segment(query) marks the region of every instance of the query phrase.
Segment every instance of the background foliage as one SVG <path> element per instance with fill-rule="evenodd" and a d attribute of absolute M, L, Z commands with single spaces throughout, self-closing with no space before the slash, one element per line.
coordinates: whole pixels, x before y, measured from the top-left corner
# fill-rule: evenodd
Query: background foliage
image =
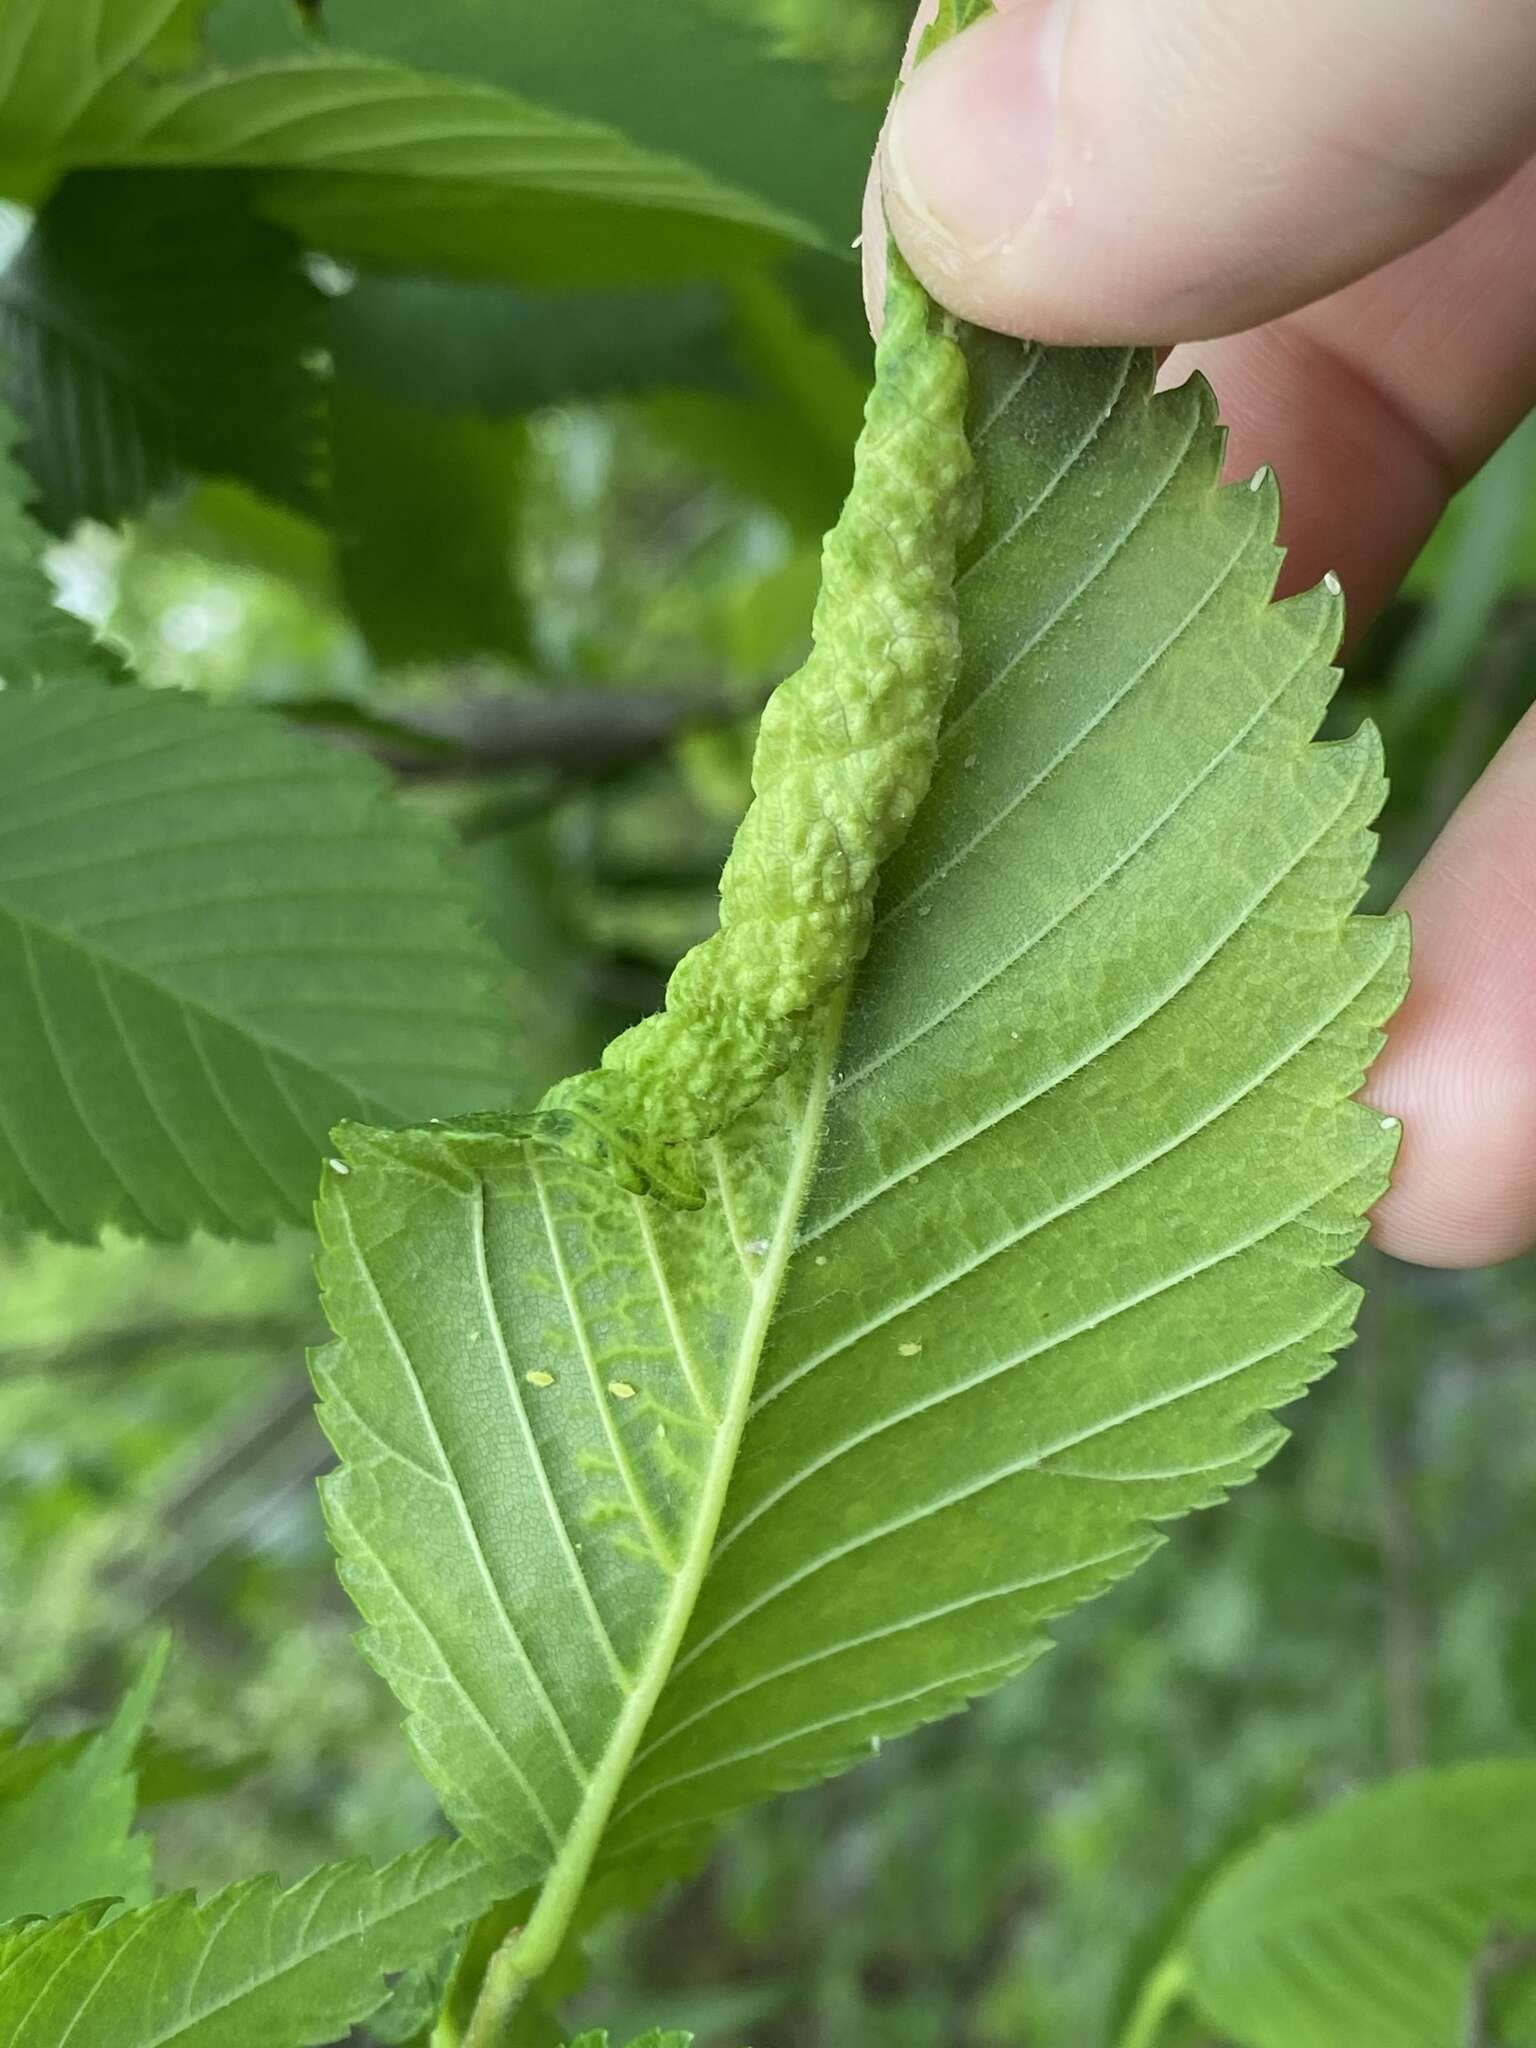
<path fill-rule="evenodd" d="M 669 159 L 645 234 L 603 196 L 639 159 L 594 147 L 593 190 L 528 196 L 510 241 L 407 134 L 364 205 L 353 169 L 297 200 L 288 132 L 212 172 L 193 100 L 151 114 L 113 85 L 61 135 L 6 124 L 11 265 L 0 285 L 9 395 L 64 596 L 159 683 L 235 700 L 363 749 L 402 777 L 425 831 L 455 830 L 494 917 L 501 1011 L 517 1035 L 508 1089 L 526 1098 L 652 1001 L 675 954 L 709 927 L 717 868 L 741 804 L 752 711 L 804 644 L 818 532 L 838 500 L 867 366 L 846 242 L 902 8 L 875 0 L 830 11 L 801 0 L 696 0 L 687 59 L 606 0 L 580 0 L 592 32 L 489 42 L 479 7 L 329 0 L 333 46 L 446 77 L 433 117 L 452 122 L 466 95 L 522 94 L 570 122 L 624 122 L 627 149 Z M 1367 1322 L 1345 1368 L 1290 1417 L 1298 1440 L 1268 1476 L 1062 1630 L 1061 1648 L 1023 1684 L 737 1826 L 705 1873 L 599 1944 L 580 2007 L 621 2042 L 665 2016 L 712 2048 L 976 2048 L 1103 2039 L 1128 2012 L 1201 1870 L 1270 1822 L 1410 1767 L 1536 1752 L 1536 1629 L 1526 1563 L 1536 1547 L 1536 1268 L 1430 1275 L 1373 1262 Z M 319 1860 L 410 1851 L 435 1819 L 385 1689 L 354 1654 L 312 1483 L 326 1461 L 301 1356 L 316 1330 L 308 1236 L 284 1224 L 267 1243 L 147 1245 L 111 1233 L 101 1251 L 8 1236 L 0 1308 L 0 1721 L 60 1738 L 108 1716 L 167 1623 L 176 1639 L 142 1764 L 159 1884 L 217 1887 L 258 1868 L 293 1878 Z M 1529 427 L 1469 490 L 1350 669 L 1340 729 L 1368 710 L 1386 727 L 1394 775 L 1379 888 L 1383 901 L 1516 718 L 1536 699 L 1536 428 Z M 311 46 L 286 0 L 157 9 L 156 61 L 173 70 L 203 28 L 226 64 L 285 64 Z M 787 147 L 810 89 L 822 113 L 812 155 Z M 28 79 L 10 77 L 0 104 L 26 113 Z M 1192 2021 L 1174 2048 L 1220 2042 Z M 338 754 L 338 783 L 370 773 Z"/>

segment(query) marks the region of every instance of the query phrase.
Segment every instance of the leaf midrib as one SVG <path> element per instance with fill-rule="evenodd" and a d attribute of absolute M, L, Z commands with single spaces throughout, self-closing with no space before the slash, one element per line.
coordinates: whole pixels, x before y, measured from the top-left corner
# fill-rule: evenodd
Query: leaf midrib
<path fill-rule="evenodd" d="M 692 1527 L 648 1651 L 571 1826 L 512 1958 L 520 1978 L 532 1981 L 549 1967 L 566 1931 L 658 1699 L 673 1669 L 713 1557 L 715 1539 L 750 1409 L 753 1383 L 797 1241 L 797 1225 L 816 1168 L 833 1072 L 847 1005 L 846 992 L 830 1006 L 813 1053 L 802 1110 L 772 1236 L 752 1285 L 750 1304 L 727 1382 L 729 1393 L 714 1436 Z M 731 1208 L 722 1172 L 717 1165 L 723 1214 Z"/>

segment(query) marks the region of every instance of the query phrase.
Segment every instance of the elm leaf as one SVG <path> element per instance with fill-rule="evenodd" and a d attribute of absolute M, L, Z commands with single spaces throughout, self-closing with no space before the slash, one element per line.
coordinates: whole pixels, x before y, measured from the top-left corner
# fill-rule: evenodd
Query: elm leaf
<path fill-rule="evenodd" d="M 240 1883 L 200 1901 L 180 1893 L 105 1920 L 92 1911 L 0 1931 L 0 2035 L 15 2048 L 186 2048 L 325 2048 L 385 2002 L 388 1975 L 426 1962 L 456 1928 L 487 1908 L 495 1894 L 486 1871 L 465 1844 L 437 1842 L 376 1871 L 359 1862 L 322 1867 L 285 1891 L 269 1876 Z"/>
<path fill-rule="evenodd" d="M 1147 353 L 1043 350 L 971 333 L 970 430 L 984 506 L 958 581 L 962 660 L 930 792 L 882 878 L 872 946 L 846 1000 L 828 1005 L 796 1066 L 704 1152 L 706 1202 L 690 1214 L 661 1207 L 549 1148 L 436 1131 L 343 1130 L 320 1210 L 327 1309 L 340 1339 L 315 1362 L 324 1422 L 343 1459 L 326 1498 L 343 1577 L 369 1625 L 364 1644 L 407 1708 L 410 1739 L 449 1812 L 513 1889 L 544 1885 L 510 1969 L 531 1978 L 548 1965 L 587 1872 L 656 1855 L 751 1801 L 825 1776 L 1017 1674 L 1049 1645 L 1046 1624 L 1145 1560 L 1167 1522 L 1246 1481 L 1284 1440 L 1272 1411 L 1300 1395 L 1349 1336 L 1358 1290 L 1335 1272 L 1389 1174 L 1397 1129 L 1352 1099 L 1405 983 L 1404 925 L 1356 916 L 1384 783 L 1374 734 L 1319 745 L 1342 613 L 1335 585 L 1274 605 L 1276 487 L 1220 484 L 1223 438 L 1202 382 L 1157 397 Z"/>
<path fill-rule="evenodd" d="M 500 956 L 473 923 L 473 899 L 433 825 L 391 799 L 384 775 L 370 764 L 292 733 L 269 714 L 174 693 L 87 684 L 0 695 L 0 1206 L 31 1227 L 86 1240 L 109 1224 L 140 1235 L 174 1239 L 197 1227 L 237 1237 L 305 1221 L 327 1130 L 339 1114 L 421 1118 L 505 1098 L 513 1084 L 496 984 Z"/>

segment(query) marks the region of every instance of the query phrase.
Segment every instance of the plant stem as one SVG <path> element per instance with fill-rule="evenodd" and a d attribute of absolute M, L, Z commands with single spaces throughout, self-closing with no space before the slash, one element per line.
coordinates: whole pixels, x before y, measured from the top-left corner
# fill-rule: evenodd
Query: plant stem
<path fill-rule="evenodd" d="M 1491 1933 L 1486 1947 L 1475 1963 L 1466 2011 L 1464 2036 L 1466 2048 L 1498 2048 L 1492 2032 L 1492 2008 L 1494 1993 L 1503 1979 L 1536 1961 L 1536 1940 L 1511 1936 L 1496 1927 Z"/>
<path fill-rule="evenodd" d="M 1146 1980 L 1119 2040 L 1118 2048 L 1154 2048 L 1167 2019 L 1182 1999 L 1188 1980 L 1188 1965 L 1182 1953 L 1175 1952 L 1164 1959 Z"/>
<path fill-rule="evenodd" d="M 463 2048 L 507 2048 L 511 2024 L 530 1987 L 532 1979 L 517 1967 L 516 1954 L 521 1938 L 521 1929 L 512 1932 L 493 1955 L 486 1970 L 473 2014 L 463 2040 Z"/>

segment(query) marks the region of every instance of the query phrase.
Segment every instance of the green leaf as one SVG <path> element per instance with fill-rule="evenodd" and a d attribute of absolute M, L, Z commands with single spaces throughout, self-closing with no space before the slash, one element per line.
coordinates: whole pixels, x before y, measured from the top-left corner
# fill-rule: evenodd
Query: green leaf
<path fill-rule="evenodd" d="M 691 2048 L 694 2036 L 683 2032 L 652 2029 L 631 2043 L 629 2048 Z M 592 2031 L 579 2036 L 569 2044 L 569 2048 L 609 2048 L 609 2037 L 606 2031 Z"/>
<path fill-rule="evenodd" d="M 110 681 L 119 672 L 114 658 L 95 641 L 87 625 L 57 606 L 51 581 L 42 561 L 43 536 L 26 510 L 32 488 L 11 454 L 19 430 L 13 413 L 0 396 L 0 687 L 93 677 Z M 4 390 L 6 365 L 0 358 L 0 391 Z"/>
<path fill-rule="evenodd" d="M 377 1871 L 357 1863 L 324 1867 L 284 1892 L 269 1876 L 241 1883 L 200 1903 L 185 1893 L 93 1925 L 90 1914 L 30 1926 L 0 1937 L 0 2029 L 11 2048 L 137 2048 L 315 2048 L 335 2041 L 380 2005 L 387 1995 L 386 1974 L 413 1967 L 432 1956 L 452 1931 L 486 1907 L 494 1894 L 486 1873 L 464 1844 L 438 1842 Z"/>
<path fill-rule="evenodd" d="M 634 0 L 562 0 L 559 8 L 531 0 L 439 0 L 428 10 L 412 0 L 325 0 L 326 30 L 333 45 L 422 70 L 447 73 L 517 92 L 574 118 L 602 122 L 650 149 L 685 159 L 700 171 L 814 226 L 829 244 L 845 251 L 858 229 L 858 203 L 883 113 L 882 100 L 837 97 L 821 67 L 773 53 L 766 34 L 706 0 L 670 0 L 667 6 L 636 5 Z M 294 46 L 293 11 L 280 0 L 222 0 L 210 17 L 212 45 L 228 62 L 280 56 Z"/>
<path fill-rule="evenodd" d="M 340 1340 L 315 1361 L 324 1422 L 343 1459 L 325 1494 L 344 1581 L 368 1622 L 367 1651 L 407 1706 L 414 1748 L 454 1819 L 514 1886 L 546 1880 L 511 1969 L 545 1968 L 592 1861 L 643 1857 L 753 1799 L 822 1777 L 1019 1672 L 1047 1645 L 1044 1623 L 1121 1577 L 1158 1545 L 1158 1525 L 1245 1481 L 1284 1439 L 1270 1411 L 1300 1394 L 1348 1335 L 1357 1291 L 1333 1272 L 1386 1179 L 1397 1131 L 1350 1100 L 1404 984 L 1404 927 L 1355 917 L 1383 782 L 1374 735 L 1318 746 L 1341 610 L 1333 588 L 1273 607 L 1275 487 L 1219 487 L 1222 439 L 1203 383 L 1156 398 L 1148 355 L 1044 351 L 972 335 L 972 430 L 986 507 L 959 589 L 965 657 L 931 793 L 885 876 L 874 942 L 846 1010 L 827 1015 L 803 1061 L 706 1154 L 711 1199 L 690 1215 L 631 1198 L 557 1153 L 429 1132 L 337 1134 L 350 1173 L 327 1184 L 320 1211 L 327 1309 Z"/>
<path fill-rule="evenodd" d="M 1529 473 L 1536 460 L 1536 422 L 1530 414 L 1498 453 L 1450 502 L 1424 548 L 1403 579 L 1400 595 L 1443 607 L 1454 614 L 1457 634 L 1471 631 L 1469 617 L 1485 607 L 1490 583 L 1495 597 L 1536 594 L 1536 490 L 1529 488 Z M 1433 631 L 1435 641 L 1452 630 L 1449 622 Z M 1465 579 L 1471 586 L 1464 599 L 1458 585 Z"/>
<path fill-rule="evenodd" d="M 746 389 L 729 347 L 729 296 L 719 284 L 697 282 L 664 289 L 534 291 L 505 286 L 413 278 L 366 278 L 334 303 L 330 338 L 341 378 L 399 403 L 446 412 L 521 413 L 572 400 L 648 391 L 669 384 L 731 392 Z"/>
<path fill-rule="evenodd" d="M 345 467 L 348 407 L 362 416 L 370 398 L 402 407 L 353 435 L 366 459 L 411 412 L 507 415 L 583 398 L 640 397 L 649 423 L 685 449 L 701 468 L 778 507 L 798 526 L 818 534 L 832 520 L 845 491 L 867 383 L 841 346 L 820 329 L 787 286 L 765 273 L 720 286 L 687 285 L 665 290 L 533 292 L 504 287 L 412 279 L 367 280 L 336 302 L 331 318 Z M 449 489 L 446 436 L 434 459 L 425 417 L 413 430 Z M 381 451 L 367 492 L 399 498 Z M 466 418 L 453 423 L 465 443 L 489 440 L 486 428 Z M 464 447 L 464 485 L 474 494 L 475 447 Z M 420 514 L 424 537 L 442 526 L 439 517 Z"/>
<path fill-rule="evenodd" d="M 1536 1935 L 1536 1763 L 1513 1761 L 1469 1764 L 1410 1776 L 1365 1791 L 1272 1836 L 1231 1865 L 1198 1907 L 1187 1933 L 1188 1988 L 1210 2021 L 1246 2048 L 1462 2048 L 1473 1968 L 1500 1937 Z M 1536 2008 L 1515 2033 L 1498 2032 L 1513 2047 L 1536 2040 Z"/>
<path fill-rule="evenodd" d="M 139 1905 L 150 1898 L 153 1843 L 147 1835 L 133 1833 L 136 1788 L 133 1757 L 165 1665 L 168 1643 L 163 1641 L 150 1658 L 113 1720 L 76 1757 L 54 1763 L 25 1792 L 0 1804 L 0 1922 L 58 1914 L 89 1899 L 115 1898 Z"/>
<path fill-rule="evenodd" d="M 548 108 L 472 76 L 454 79 L 420 71 L 317 44 L 302 55 L 225 70 L 210 67 L 171 77 L 148 71 L 144 61 L 171 10 L 165 0 L 107 0 L 99 32 L 82 51 L 77 19 L 54 0 L 10 0 L 0 44 L 0 181 L 28 193 L 60 170 L 82 166 L 238 168 L 261 173 L 262 208 L 313 245 L 365 264 L 527 281 L 617 283 L 736 270 L 780 253 L 786 242 L 822 246 L 816 224 L 616 130 Z"/>
<path fill-rule="evenodd" d="M 1536 416 L 1532 414 L 1447 510 L 1438 530 L 1436 553 L 1445 564 L 1438 573 L 1427 549 L 1405 583 L 1405 592 L 1430 598 L 1425 617 L 1393 664 L 1389 713 L 1393 729 L 1406 734 L 1463 687 L 1468 671 L 1482 656 L 1499 601 L 1536 580 Z"/>
<path fill-rule="evenodd" d="M 79 172 L 65 179 L 38 214 L 26 243 L 0 282 L 0 338 L 17 366 L 11 396 L 28 429 L 23 457 L 36 483 L 41 516 L 55 531 L 66 531 L 81 517 L 116 521 L 189 472 L 236 478 L 301 507 L 315 502 L 323 469 L 323 389 L 310 361 L 322 338 L 324 298 L 303 275 L 293 237 L 254 215 L 247 179 L 199 172 Z"/>
<path fill-rule="evenodd" d="M 648 422 L 685 449 L 695 462 L 748 494 L 774 505 L 799 529 L 816 534 L 831 523 L 846 491 L 866 386 L 842 349 L 808 320 L 790 292 L 767 276 L 742 280 L 732 294 L 731 351 L 747 376 L 746 396 L 696 389 L 668 389 L 644 402 Z"/>
<path fill-rule="evenodd" d="M 226 1235 L 256 1235 L 305 1218 L 327 1130 L 339 1111 L 418 1119 L 508 1094 L 495 950 L 472 927 L 469 894 L 449 868 L 437 829 L 387 799 L 385 778 L 369 764 L 290 733 L 269 715 L 171 693 L 88 685 L 0 697 L 0 1204 L 29 1226 L 87 1239 L 109 1223 L 136 1233 L 173 1238 L 199 1226 Z"/>
<path fill-rule="evenodd" d="M 515 571 L 528 452 L 527 428 L 520 418 L 496 420 L 398 405 L 350 382 L 337 385 L 334 408 L 338 555 L 343 594 L 380 662 L 393 665 L 487 655 L 517 660 L 528 653 L 528 610 Z"/>
<path fill-rule="evenodd" d="M 402 1975 L 394 1985 L 387 2003 L 370 2017 L 368 2030 L 370 2043 L 382 2048 L 413 2048 L 413 2044 L 426 2044 L 446 2000 L 463 1945 L 462 1937 L 453 1940 L 428 1962 Z"/>

